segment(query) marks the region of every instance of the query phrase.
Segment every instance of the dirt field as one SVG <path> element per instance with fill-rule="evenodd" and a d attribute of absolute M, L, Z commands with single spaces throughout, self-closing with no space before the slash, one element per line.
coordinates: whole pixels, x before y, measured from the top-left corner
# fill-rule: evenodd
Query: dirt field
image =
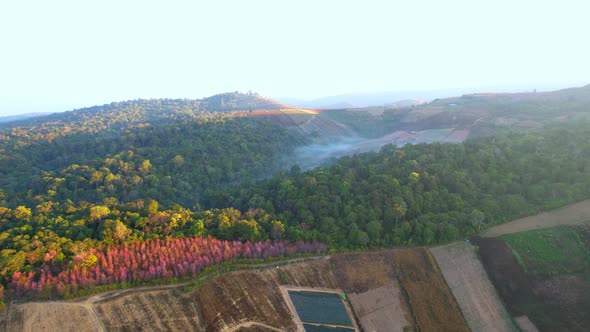
<path fill-rule="evenodd" d="M 379 331 L 404 332 L 404 327 L 411 326 L 406 317 L 407 313 L 406 304 L 402 304 L 402 296 L 397 280 L 380 287 L 359 294 L 355 293 L 350 294 L 349 298 L 365 331 Z"/>
<path fill-rule="evenodd" d="M 89 310 L 82 305 L 62 302 L 47 302 L 43 303 L 31 303 L 15 305 L 11 305 L 8 309 L 0 313 L 0 330 L 8 332 L 11 331 L 25 331 L 29 332 L 44 331 L 58 331 L 63 332 L 70 331 L 74 332 L 81 331 L 98 331 L 99 329 Z"/>
<path fill-rule="evenodd" d="M 335 266 L 334 274 L 340 285 L 347 293 L 365 331 L 403 331 L 406 326 L 423 331 L 469 331 L 461 312 L 433 259 L 427 249 L 418 248 L 416 249 L 404 249 L 358 254 L 344 254 L 332 256 L 331 261 Z"/>
<path fill-rule="evenodd" d="M 472 246 L 462 242 L 456 242 L 449 245 L 434 248 L 430 250 L 437 262 L 453 294 L 459 305 L 468 324 L 472 331 L 517 331 L 510 318 L 510 317 L 499 298 Z"/>
<path fill-rule="evenodd" d="M 590 200 L 586 200 L 547 212 L 540 213 L 540 214 L 515 220 L 511 222 L 496 226 L 484 231 L 483 236 L 490 237 L 494 237 L 505 234 L 520 232 L 528 230 L 552 227 L 562 225 L 570 225 L 581 224 L 590 221 Z"/>
<path fill-rule="evenodd" d="M 190 297 L 176 289 L 167 290 L 138 292 L 109 301 L 95 305 L 100 317 L 108 331 L 188 331 L 198 329 L 200 325 L 199 318 L 199 314 L 196 307 Z"/>
<path fill-rule="evenodd" d="M 284 299 L 280 288 L 281 284 L 296 287 L 309 287 L 327 289 L 338 289 L 336 281 L 333 277 L 327 259 L 304 264 L 258 272 L 254 271 L 246 271 L 227 274 L 205 284 L 193 292 L 197 306 L 200 310 L 204 329 L 208 331 L 221 331 L 249 321 L 253 321 L 286 331 L 294 331 L 298 329 L 294 320 L 294 316 Z"/>
<path fill-rule="evenodd" d="M 402 288 L 407 295 L 410 307 L 416 322 L 419 331 L 470 331 L 460 309 L 435 262 L 429 251 L 425 248 L 414 249 L 396 250 L 391 252 L 394 267 Z"/>
<path fill-rule="evenodd" d="M 398 281 L 395 275 L 390 253 L 380 252 L 369 252 L 361 254 L 342 254 L 333 256 L 331 261 L 334 266 L 334 274 L 339 284 L 347 294 L 359 320 L 365 331 L 403 331 L 404 327 L 416 326 L 406 301 L 401 293 Z"/>

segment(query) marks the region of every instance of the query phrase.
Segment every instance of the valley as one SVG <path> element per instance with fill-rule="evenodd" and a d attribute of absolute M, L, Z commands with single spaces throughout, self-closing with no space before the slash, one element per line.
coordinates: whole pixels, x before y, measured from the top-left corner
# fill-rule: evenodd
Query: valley
<path fill-rule="evenodd" d="M 291 108 L 253 94 L 223 94 L 201 100 L 136 100 L 35 118 L 0 125 L 0 165 L 4 176 L 0 180 L 0 270 L 6 308 L 0 312 L 0 324 L 6 331 L 95 329 L 113 331 L 158 330 L 247 331 L 359 330 L 419 331 L 516 330 L 519 324 L 535 325 L 543 330 L 587 326 L 579 310 L 587 304 L 570 289 L 586 289 L 585 246 L 590 182 L 586 117 L 587 87 L 546 93 L 465 95 L 412 106 L 329 110 Z M 542 261 L 549 256 L 545 248 L 531 257 L 525 243 L 542 237 L 563 238 L 565 242 L 580 243 L 576 262 L 551 257 L 552 271 Z M 293 292 L 330 292 L 318 301 L 330 302 L 331 311 L 301 309 L 296 306 L 318 306 L 310 299 L 297 299 Z M 505 293 L 511 279 L 522 283 L 517 295 Z M 54 309 L 77 319 L 60 320 Z M 551 308 L 562 305 L 570 315 Z M 541 314 L 552 309 L 557 318 Z"/>

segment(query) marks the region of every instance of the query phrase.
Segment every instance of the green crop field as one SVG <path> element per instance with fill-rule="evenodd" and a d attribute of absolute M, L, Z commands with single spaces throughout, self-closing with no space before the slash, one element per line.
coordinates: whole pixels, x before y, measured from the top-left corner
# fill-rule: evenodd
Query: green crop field
<path fill-rule="evenodd" d="M 574 273 L 583 271 L 590 267 L 590 249 L 581 236 L 577 226 L 561 226 L 547 229 L 534 230 L 511 234 L 501 236 L 512 249 L 514 255 L 528 274 L 536 276 L 542 276 L 557 275 L 567 273 Z"/>

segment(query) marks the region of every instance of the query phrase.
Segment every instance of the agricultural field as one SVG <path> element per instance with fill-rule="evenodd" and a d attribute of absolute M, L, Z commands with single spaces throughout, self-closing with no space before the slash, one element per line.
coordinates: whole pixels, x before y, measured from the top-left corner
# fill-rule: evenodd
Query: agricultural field
<path fill-rule="evenodd" d="M 57 331 L 61 332 L 94 331 L 98 330 L 97 322 L 88 308 L 82 305 L 74 303 L 58 302 L 45 302 L 41 303 L 28 303 L 15 305 L 11 305 L 3 311 L 0 311 L 0 331 Z"/>
<path fill-rule="evenodd" d="M 205 331 L 223 331 L 246 322 L 258 322 L 281 330 L 292 331 L 297 330 L 294 314 L 290 309 L 282 293 L 280 285 L 287 285 L 291 287 L 309 287 L 323 289 L 331 289 L 336 288 L 336 282 L 332 276 L 327 259 L 318 261 L 262 271 L 243 271 L 226 274 L 206 283 L 191 293 L 200 311 Z"/>
<path fill-rule="evenodd" d="M 404 298 L 394 271 L 390 253 L 380 252 L 368 252 L 361 254 L 343 254 L 332 256 L 331 261 L 335 268 L 334 273 L 339 285 L 346 293 L 362 326 L 365 331 L 403 331 L 407 327 L 416 326 L 407 302 Z"/>
<path fill-rule="evenodd" d="M 490 228 L 483 233 L 483 236 L 494 237 L 502 235 L 530 230 L 553 227 L 563 225 L 578 225 L 590 222 L 590 200 L 585 200 L 580 202 L 576 203 L 557 209 L 531 216 L 522 218 L 503 224 Z"/>
<path fill-rule="evenodd" d="M 409 304 L 416 321 L 417 329 L 421 331 L 470 331 L 459 307 L 445 281 L 433 257 L 425 247 L 418 249 L 409 249 L 395 250 L 391 252 L 393 265 L 401 287 L 409 300 Z"/>
<path fill-rule="evenodd" d="M 451 244 L 430 249 L 444 277 L 460 307 L 469 326 L 472 331 L 517 331 L 509 315 L 504 307 L 478 258 L 473 246 L 463 242 L 456 242 Z"/>
<path fill-rule="evenodd" d="M 540 331 L 590 331 L 590 318 L 587 314 L 590 310 L 590 228 L 587 224 L 571 226 L 563 226 L 503 235 L 499 238 L 474 238 L 474 243 L 479 246 L 479 253 L 485 268 L 512 316 L 526 316 Z M 521 322 L 527 320 L 520 317 Z"/>
<path fill-rule="evenodd" d="M 348 296 L 364 330 L 404 331 L 406 329 L 429 331 L 470 331 L 455 300 L 433 258 L 426 247 L 414 249 L 401 249 L 370 253 L 334 255 L 331 260 L 335 268 L 334 274 L 339 283 Z"/>
<path fill-rule="evenodd" d="M 116 297 L 111 300 L 96 303 L 95 307 L 107 331 L 186 331 L 193 330 L 200 325 L 199 314 L 197 308 L 189 296 L 177 289 L 137 292 L 127 296 Z"/>

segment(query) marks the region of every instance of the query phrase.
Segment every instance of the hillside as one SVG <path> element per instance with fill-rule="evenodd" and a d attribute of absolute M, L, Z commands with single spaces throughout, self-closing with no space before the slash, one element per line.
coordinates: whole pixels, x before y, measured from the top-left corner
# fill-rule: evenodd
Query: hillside
<path fill-rule="evenodd" d="M 44 294 L 40 279 L 74 269 L 105 267 L 109 264 L 93 262 L 118 246 L 168 239 L 212 236 L 221 240 L 260 243 L 270 240 L 287 240 L 292 243 L 321 242 L 334 249 L 363 249 L 387 246 L 429 245 L 457 240 L 518 217 L 590 198 L 588 124 L 581 119 L 554 122 L 554 114 L 586 114 L 573 110 L 549 110 L 540 118 L 546 128 L 520 130 L 518 126 L 489 132 L 497 135 L 466 140 L 468 129 L 426 129 L 411 135 L 428 135 L 434 141 L 451 135 L 455 144 L 386 145 L 382 150 L 333 160 L 331 166 L 302 171 L 302 150 L 315 160 L 323 156 L 318 142 L 342 143 L 343 137 L 351 141 L 341 147 L 344 155 L 351 145 L 365 144 L 375 132 L 391 130 L 390 122 L 400 126 L 435 126 L 428 118 L 403 122 L 416 108 L 329 111 L 294 109 L 211 112 L 198 111 L 199 101 L 154 100 L 127 102 L 71 112 L 5 125 L 0 143 L 0 269 L 3 286 L 39 290 L 39 296 L 56 296 L 56 288 Z M 87 286 L 115 287 L 129 276 L 119 271 L 109 279 L 95 277 Z M 140 267 L 133 279 L 134 285 L 147 281 L 146 276 L 172 277 L 129 263 L 122 265 Z M 395 132 L 380 141 L 381 145 L 404 139 Z M 429 104 L 420 107 L 444 115 L 453 114 Z M 178 268 L 171 276 L 178 277 L 187 267 Z M 511 113 L 524 118 L 531 112 Z M 489 98 L 472 95 L 465 100 Z M 496 106 L 490 117 L 500 114 Z"/>
<path fill-rule="evenodd" d="M 200 109 L 205 111 L 214 112 L 220 112 L 240 110 L 263 110 L 286 109 L 291 107 L 287 105 L 261 96 L 255 93 L 251 93 L 244 94 L 237 92 L 227 93 L 219 94 L 200 100 Z"/>

